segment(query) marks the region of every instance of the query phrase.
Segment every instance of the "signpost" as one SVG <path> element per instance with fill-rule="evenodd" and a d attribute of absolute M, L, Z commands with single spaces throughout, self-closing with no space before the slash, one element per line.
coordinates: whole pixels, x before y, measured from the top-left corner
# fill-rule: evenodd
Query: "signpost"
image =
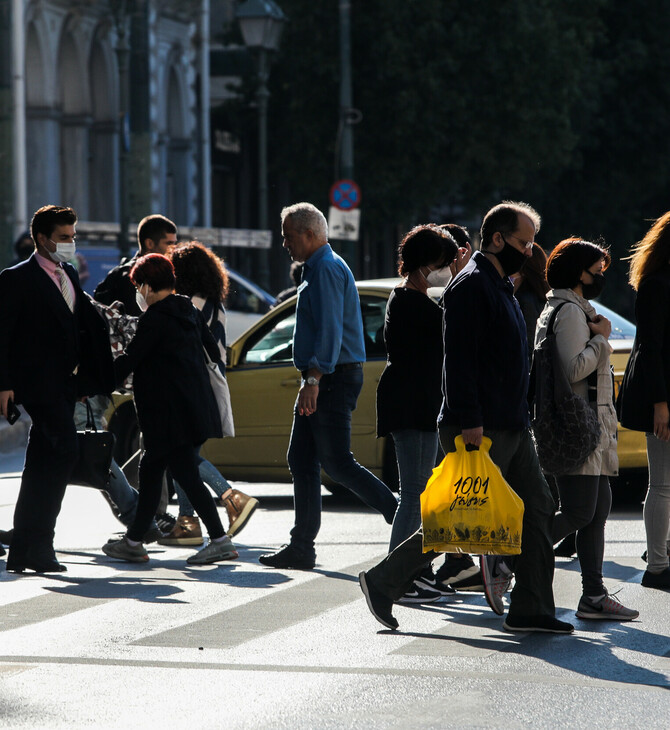
<path fill-rule="evenodd" d="M 330 190 L 330 201 L 332 205 L 329 209 L 329 215 L 328 222 L 331 238 L 343 241 L 355 241 L 359 240 L 360 220 L 360 210 L 361 192 L 359 187 L 353 180 L 343 179 L 333 184 Z"/>

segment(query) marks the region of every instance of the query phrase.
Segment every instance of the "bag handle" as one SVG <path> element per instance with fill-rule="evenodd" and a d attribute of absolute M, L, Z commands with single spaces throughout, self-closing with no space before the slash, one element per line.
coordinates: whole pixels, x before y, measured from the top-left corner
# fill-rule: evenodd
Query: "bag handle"
<path fill-rule="evenodd" d="M 97 433 L 97 427 L 94 419 L 92 407 L 89 400 L 87 398 L 86 403 L 87 414 L 86 429 L 85 427 L 86 432 L 93 432 Z"/>

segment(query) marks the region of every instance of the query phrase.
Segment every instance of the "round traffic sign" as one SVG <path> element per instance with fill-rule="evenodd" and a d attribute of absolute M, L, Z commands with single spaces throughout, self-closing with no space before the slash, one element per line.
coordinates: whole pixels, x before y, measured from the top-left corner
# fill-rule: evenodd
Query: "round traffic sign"
<path fill-rule="evenodd" d="M 359 186 L 352 180 L 343 179 L 333 184 L 330 190 L 330 202 L 337 208 L 344 211 L 356 209 L 360 204 L 361 194 Z"/>

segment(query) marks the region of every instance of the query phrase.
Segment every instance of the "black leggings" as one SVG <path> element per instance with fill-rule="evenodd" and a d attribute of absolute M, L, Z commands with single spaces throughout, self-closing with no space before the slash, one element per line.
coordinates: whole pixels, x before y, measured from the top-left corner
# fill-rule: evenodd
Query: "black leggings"
<path fill-rule="evenodd" d="M 561 510 L 555 515 L 552 533 L 552 540 L 554 545 L 571 533 L 577 531 L 576 548 L 582 574 L 583 591 L 585 595 L 596 596 L 606 592 L 602 576 L 605 539 L 605 524 L 611 508 L 611 492 L 608 477 L 600 475 L 567 475 L 555 477 L 560 495 Z"/>
<path fill-rule="evenodd" d="M 160 502 L 164 471 L 168 468 L 185 492 L 198 515 L 203 521 L 211 539 L 223 537 L 225 533 L 212 496 L 200 478 L 193 445 L 185 445 L 159 451 L 147 449 L 141 459 L 139 469 L 139 496 L 135 520 L 127 530 L 127 538 L 140 542 L 150 526 Z"/>

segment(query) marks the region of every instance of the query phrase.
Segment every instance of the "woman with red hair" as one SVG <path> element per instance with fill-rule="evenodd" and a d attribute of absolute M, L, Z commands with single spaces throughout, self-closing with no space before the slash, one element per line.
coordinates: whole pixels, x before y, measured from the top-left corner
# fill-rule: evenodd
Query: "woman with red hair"
<path fill-rule="evenodd" d="M 137 302 L 144 314 L 140 317 L 136 334 L 124 353 L 114 361 L 117 382 L 122 382 L 132 371 L 135 404 L 140 428 L 143 434 L 145 450 L 139 466 L 140 489 L 136 517 L 122 539 L 105 544 L 102 549 L 108 556 L 132 562 L 146 562 L 150 558 L 141 542 L 159 505 L 164 471 L 168 468 L 181 485 L 209 532 L 210 544 L 186 560 L 190 564 L 206 564 L 237 557 L 237 552 L 223 528 L 215 503 L 199 475 L 196 454 L 201 444 L 210 437 L 222 437 L 220 417 L 207 372 L 203 348 L 215 362 L 219 361 L 218 347 L 202 317 L 187 297 L 175 294 L 175 274 L 171 260 L 160 254 L 150 254 L 140 258 L 129 274 L 137 290 Z"/>

